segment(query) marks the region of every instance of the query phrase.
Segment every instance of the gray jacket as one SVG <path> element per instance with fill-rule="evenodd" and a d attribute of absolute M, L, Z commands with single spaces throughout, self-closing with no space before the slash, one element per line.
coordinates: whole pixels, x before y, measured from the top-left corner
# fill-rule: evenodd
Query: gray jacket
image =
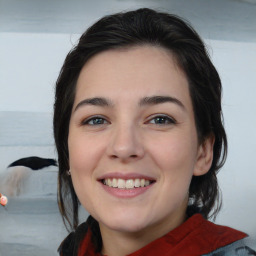
<path fill-rule="evenodd" d="M 246 238 L 241 240 L 240 240 L 233 243 L 224 247 L 218 249 L 213 252 L 203 255 L 206 256 L 256 256 L 256 251 L 255 251 L 248 246 L 246 242 Z"/>

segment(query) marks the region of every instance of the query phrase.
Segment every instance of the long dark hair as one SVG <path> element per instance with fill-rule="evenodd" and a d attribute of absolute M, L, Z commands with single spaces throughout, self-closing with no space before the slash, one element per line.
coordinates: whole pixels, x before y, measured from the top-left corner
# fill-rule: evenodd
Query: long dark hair
<path fill-rule="evenodd" d="M 204 44 L 199 36 L 188 23 L 177 16 L 144 8 L 136 10 L 107 16 L 102 18 L 87 30 L 81 37 L 77 45 L 68 54 L 63 65 L 56 83 L 56 90 L 54 110 L 54 134 L 58 155 L 59 168 L 58 185 L 58 199 L 60 212 L 67 227 L 74 231 L 78 225 L 78 213 L 79 201 L 75 193 L 71 179 L 66 173 L 69 168 L 68 138 L 70 117 L 74 101 L 77 80 L 82 68 L 91 57 L 103 51 L 120 48 L 143 45 L 149 45 L 161 47 L 169 51 L 174 55 L 179 66 L 185 72 L 189 85 L 190 95 L 192 100 L 198 137 L 200 144 L 209 136 L 213 135 L 215 139 L 213 161 L 210 169 L 204 176 L 193 176 L 189 191 L 189 211 L 196 208 L 206 219 L 217 214 L 221 203 L 216 175 L 219 169 L 225 162 L 227 150 L 227 141 L 222 119 L 221 98 L 221 82 L 218 74 L 209 57 Z M 90 217 L 90 225 L 100 237 L 97 221 Z M 97 246 L 99 251 L 101 246 L 99 239 Z"/>

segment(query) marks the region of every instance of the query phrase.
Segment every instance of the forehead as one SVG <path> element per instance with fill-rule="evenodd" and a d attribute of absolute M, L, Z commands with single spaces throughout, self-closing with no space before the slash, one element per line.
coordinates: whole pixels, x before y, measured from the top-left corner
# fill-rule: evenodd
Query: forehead
<path fill-rule="evenodd" d="M 154 46 L 138 46 L 133 48 L 118 49 L 105 51 L 94 56 L 85 64 L 80 73 L 77 84 L 76 97 L 76 101 L 81 100 L 85 97 L 105 96 L 108 97 L 123 97 L 121 95 L 142 97 L 154 95 L 162 95 L 171 94 L 171 96 L 180 97 L 189 96 L 187 79 L 183 71 L 178 66 L 174 57 L 171 52 L 162 48 Z"/>

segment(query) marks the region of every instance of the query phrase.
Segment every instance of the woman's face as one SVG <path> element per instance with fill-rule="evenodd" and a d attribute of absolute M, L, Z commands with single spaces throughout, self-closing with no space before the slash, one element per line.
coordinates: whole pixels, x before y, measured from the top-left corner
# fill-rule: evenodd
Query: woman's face
<path fill-rule="evenodd" d="M 125 232 L 135 232 L 156 228 L 168 231 L 184 221 L 188 198 L 188 191 L 192 175 L 201 175 L 208 171 L 211 163 L 212 153 L 212 143 L 208 140 L 202 145 L 198 145 L 197 134 L 193 110 L 186 77 L 176 64 L 171 54 L 164 49 L 151 46 L 141 46 L 128 49 L 106 51 L 95 56 L 88 61 L 81 71 L 77 84 L 75 99 L 70 122 L 68 142 L 72 181 L 79 200 L 86 210 L 99 222 L 101 229 L 113 230 Z"/>

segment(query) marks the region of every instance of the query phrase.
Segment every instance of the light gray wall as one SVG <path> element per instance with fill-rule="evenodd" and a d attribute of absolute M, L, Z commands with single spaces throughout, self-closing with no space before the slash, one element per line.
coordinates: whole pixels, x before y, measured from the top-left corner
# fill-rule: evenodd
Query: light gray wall
<path fill-rule="evenodd" d="M 83 32 L 85 27 L 91 24 L 97 19 L 104 15 L 119 11 L 143 7 L 150 7 L 180 15 L 191 22 L 204 38 L 221 40 L 240 41 L 256 41 L 256 0 L 92 0 L 46 0 L 42 1 L 38 0 L 0 0 L 0 31 L 4 32 L 47 33 L 66 33 L 71 34 L 75 33 L 79 34 Z"/>

